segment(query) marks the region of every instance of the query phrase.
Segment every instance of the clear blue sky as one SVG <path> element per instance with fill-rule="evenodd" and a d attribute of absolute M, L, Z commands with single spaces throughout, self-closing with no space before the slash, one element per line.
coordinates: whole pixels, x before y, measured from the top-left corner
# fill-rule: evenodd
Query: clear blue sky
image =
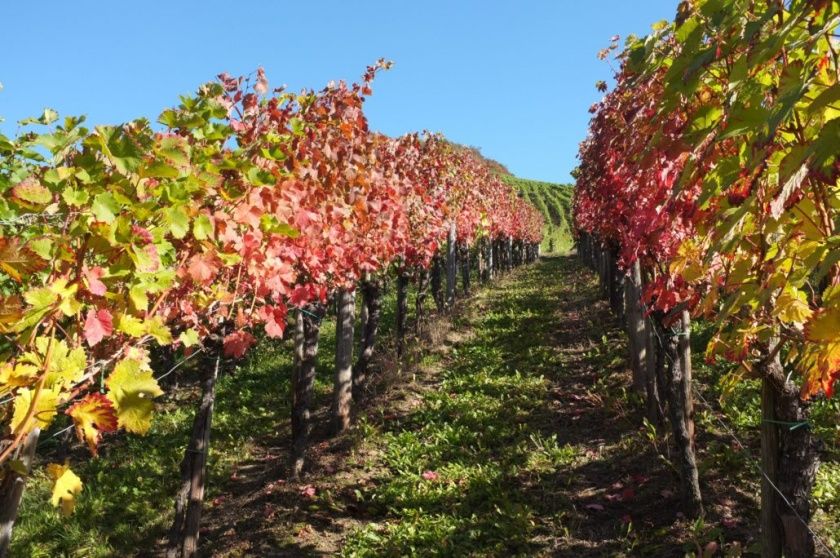
<path fill-rule="evenodd" d="M 272 85 L 286 84 L 293 89 L 323 87 L 330 79 L 356 79 L 368 64 L 383 56 L 396 62 L 394 68 L 378 78 L 367 110 L 372 128 L 393 135 L 424 129 L 442 132 L 455 141 L 477 147 L 518 175 L 541 180 L 569 182 L 579 141 L 585 136 L 589 105 L 600 97 L 593 83 L 610 77 L 609 67 L 595 56 L 612 35 L 646 34 L 654 21 L 673 18 L 678 0 L 470 0 L 282 2 L 228 2 L 188 0 L 110 1 L 43 1 L 6 1 L 0 30 L 0 83 L 0 116 L 7 118 L 1 129 L 13 134 L 17 121 L 52 106 L 62 114 L 87 114 L 90 124 L 117 123 L 143 115 L 155 119 L 161 110 L 223 71 L 241 75 L 264 65 Z"/>

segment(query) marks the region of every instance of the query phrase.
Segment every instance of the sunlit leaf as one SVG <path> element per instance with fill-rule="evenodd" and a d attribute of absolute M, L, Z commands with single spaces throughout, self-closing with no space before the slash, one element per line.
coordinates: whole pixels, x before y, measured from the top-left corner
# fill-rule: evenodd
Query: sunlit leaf
<path fill-rule="evenodd" d="M 82 441 L 86 442 L 92 454 L 97 455 L 97 446 L 102 433 L 113 432 L 117 430 L 118 420 L 111 402 L 106 396 L 98 393 L 91 393 L 68 409 L 66 413 L 73 419 L 78 437 Z"/>
<path fill-rule="evenodd" d="M 150 427 L 154 408 L 153 399 L 163 394 L 150 369 L 143 363 L 135 359 L 124 359 L 119 361 L 106 381 L 108 389 L 108 397 L 116 410 L 119 426 L 130 432 L 141 434 L 147 433 Z"/>
<path fill-rule="evenodd" d="M 83 489 L 83 485 L 80 478 L 66 465 L 54 464 L 47 465 L 47 474 L 54 481 L 51 499 L 52 506 L 59 507 L 63 516 L 68 516 L 72 514 L 75 508 L 76 499 Z"/>

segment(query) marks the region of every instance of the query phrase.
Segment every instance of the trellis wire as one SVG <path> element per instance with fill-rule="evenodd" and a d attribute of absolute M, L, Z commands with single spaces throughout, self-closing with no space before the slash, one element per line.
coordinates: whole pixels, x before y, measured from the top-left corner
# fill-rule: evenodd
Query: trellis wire
<path fill-rule="evenodd" d="M 159 381 L 172 373 L 195 356 L 204 352 L 204 348 L 202 347 L 182 359 L 174 365 L 166 372 L 155 378 L 156 381 Z M 54 433 L 48 437 L 41 440 L 38 445 L 39 449 L 44 444 L 52 439 L 61 435 L 74 427 L 76 425 L 72 424 Z"/>
<path fill-rule="evenodd" d="M 696 386 L 692 386 L 694 394 L 704 403 L 721 426 L 733 439 L 752 465 L 760 472 L 762 476 L 790 509 L 796 518 L 807 530 L 811 535 L 825 550 L 832 558 L 838 558 L 831 548 L 811 528 L 805 520 L 801 517 L 792 504 L 785 495 L 770 478 L 761 466 L 759 461 L 751 454 L 749 450 L 740 440 L 729 426 L 715 413 L 713 408 L 709 402 L 704 398 Z"/>
<path fill-rule="evenodd" d="M 763 469 L 758 461 L 736 435 L 733 429 L 726 424 L 714 410 L 714 408 L 702 395 L 696 385 L 692 385 L 692 391 L 705 405 L 727 434 L 733 439 L 747 459 L 760 473 L 763 477 L 793 513 L 796 518 L 827 553 L 832 558 L 839 558 L 828 545 L 818 534 L 814 532 L 808 524 L 800 515 L 782 491 L 780 490 Z M 656 326 L 652 319 L 648 315 L 647 320 L 654 333 L 660 348 L 663 349 L 664 345 Z M 673 366 L 673 361 L 667 351 L 663 352 Z M 642 305 L 643 309 L 646 305 Z"/>

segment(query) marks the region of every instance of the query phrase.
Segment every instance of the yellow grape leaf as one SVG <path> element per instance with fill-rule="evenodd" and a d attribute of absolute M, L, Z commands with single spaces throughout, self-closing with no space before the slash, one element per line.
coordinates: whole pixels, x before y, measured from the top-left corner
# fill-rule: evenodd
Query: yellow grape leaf
<path fill-rule="evenodd" d="M 77 300 L 75 296 L 78 289 L 78 284 L 74 283 L 68 286 L 68 282 L 66 278 L 60 278 L 53 282 L 48 288 L 60 298 L 59 310 L 66 316 L 72 316 L 76 314 L 81 307 L 81 303 Z"/>
<path fill-rule="evenodd" d="M 62 515 L 67 516 L 71 515 L 75 507 L 76 499 L 77 495 L 82 492 L 83 486 L 80 478 L 70 469 L 68 465 L 54 464 L 47 465 L 47 474 L 54 481 L 51 499 L 52 506 L 60 507 Z"/>
<path fill-rule="evenodd" d="M 670 266 L 670 273 L 677 275 L 681 275 L 686 281 L 691 282 L 695 281 L 703 275 L 703 269 L 700 248 L 693 240 L 689 239 L 684 241 L 679 247 L 677 253 L 672 260 Z"/>
<path fill-rule="evenodd" d="M 117 330 L 136 338 L 142 337 L 147 334 L 152 336 L 160 345 L 167 345 L 173 343 L 173 338 L 171 332 L 161 317 L 155 316 L 145 321 L 143 321 L 129 314 L 123 314 L 118 317 Z"/>
<path fill-rule="evenodd" d="M 138 360 L 126 358 L 122 360 L 117 364 L 107 380 L 107 385 L 109 390 L 108 398 L 116 409 L 119 426 L 130 432 L 141 434 L 145 434 L 151 426 L 151 420 L 154 407 L 153 399 L 163 394 L 151 371 L 146 364 Z"/>
<path fill-rule="evenodd" d="M 806 322 L 813 314 L 813 310 L 809 307 L 805 293 L 793 287 L 786 286 L 777 299 L 776 304 L 775 313 L 779 320 L 784 323 L 790 323 L 801 324 Z"/>
<path fill-rule="evenodd" d="M 171 333 L 167 326 L 163 322 L 162 318 L 158 316 L 155 316 L 149 320 L 147 320 L 146 325 L 148 332 L 160 345 L 169 345 L 174 341 Z"/>
<path fill-rule="evenodd" d="M 827 397 L 831 397 L 835 381 L 840 377 L 840 341 L 821 344 L 806 343 L 801 349 L 802 357 L 799 363 L 800 370 L 806 378 L 802 388 L 803 396 L 808 397 L 812 396 L 823 390 Z"/>
<path fill-rule="evenodd" d="M 198 332 L 194 328 L 189 328 L 181 333 L 178 339 L 184 346 L 188 348 L 200 344 L 199 336 Z"/>
<path fill-rule="evenodd" d="M 148 306 L 148 298 L 146 288 L 142 285 L 134 285 L 129 290 L 129 298 L 136 309 L 142 311 L 146 311 Z"/>
<path fill-rule="evenodd" d="M 24 293 L 23 298 L 29 305 L 33 306 L 33 310 L 42 310 L 47 308 L 54 304 L 58 300 L 58 296 L 51 290 L 47 287 L 35 288 Z"/>
<path fill-rule="evenodd" d="M 39 368 L 30 364 L 18 362 L 17 364 L 5 363 L 0 367 L 0 394 L 5 394 L 18 387 L 23 387 L 31 385 L 36 380 Z"/>
<path fill-rule="evenodd" d="M 14 366 L 10 363 L 4 362 L 0 364 L 0 396 L 4 395 L 11 390 L 10 382 L 12 375 L 14 372 Z"/>
<path fill-rule="evenodd" d="M 11 195 L 13 199 L 26 205 L 42 206 L 50 203 L 53 199 L 53 195 L 51 191 L 40 183 L 34 176 L 30 176 L 11 188 Z"/>
<path fill-rule="evenodd" d="M 822 230 L 815 224 L 820 222 L 820 215 L 813 201 L 806 197 L 797 203 L 796 207 L 799 212 L 808 218 L 799 219 L 797 225 L 807 240 L 822 242 L 826 239 Z"/>
<path fill-rule="evenodd" d="M 24 308 L 21 316 L 15 323 L 11 323 L 3 327 L 4 332 L 21 332 L 35 325 L 47 314 L 54 309 L 54 305 L 57 301 L 57 296 L 46 287 L 36 288 L 23 293 L 23 299 L 29 306 Z"/>
<path fill-rule="evenodd" d="M 814 313 L 805 325 L 805 336 L 810 341 L 818 343 L 828 343 L 840 341 L 840 306 L 836 306 L 826 309 L 821 309 Z"/>
<path fill-rule="evenodd" d="M 59 305 L 59 309 L 64 315 L 69 317 L 74 315 L 82 308 L 82 303 L 75 298 L 64 298 Z"/>
<path fill-rule="evenodd" d="M 741 254 L 737 254 L 731 266 L 730 271 L 726 279 L 728 289 L 739 288 L 743 284 L 748 282 L 753 283 L 754 279 L 751 272 L 753 263 L 751 257 Z"/>
<path fill-rule="evenodd" d="M 70 408 L 67 413 L 74 421 L 76 432 L 80 440 L 85 441 L 93 455 L 97 455 L 97 447 L 101 434 L 105 432 L 113 432 L 117 430 L 118 420 L 112 403 L 106 396 L 98 393 L 91 393 Z"/>
<path fill-rule="evenodd" d="M 87 365 L 87 357 L 83 348 L 77 348 L 70 350 L 65 340 L 52 340 L 52 346 L 49 365 L 46 373 L 45 384 L 46 388 L 70 386 L 81 379 Z M 46 355 L 50 350 L 51 341 L 49 337 L 41 336 L 35 339 L 35 351 L 30 351 L 22 354 L 20 360 L 24 363 L 35 367 L 39 370 L 43 368 Z"/>
<path fill-rule="evenodd" d="M 116 329 L 132 337 L 139 338 L 146 334 L 147 329 L 142 320 L 130 314 L 121 314 L 118 318 Z"/>
<path fill-rule="evenodd" d="M 70 386 L 81 379 L 84 374 L 87 363 L 87 357 L 84 349 L 80 347 L 70 350 L 64 340 L 55 341 L 47 371 L 46 383 L 47 387 L 59 386 L 61 387 Z"/>
<path fill-rule="evenodd" d="M 83 377 L 87 364 L 87 357 L 83 347 L 77 347 L 65 353 L 59 358 L 52 357 L 48 370 L 47 381 L 48 385 L 56 385 L 69 386 L 79 381 Z"/>
<path fill-rule="evenodd" d="M 23 358 L 34 365 L 41 366 L 43 365 L 43 358 L 49 350 L 51 345 L 57 346 L 62 340 L 54 340 L 48 336 L 38 336 L 35 340 L 35 344 L 36 352 L 29 352 L 25 353 Z"/>
<path fill-rule="evenodd" d="M 824 290 L 822 294 L 822 298 L 824 306 L 828 307 L 829 306 L 840 305 L 840 284 L 836 285 L 830 285 Z"/>
<path fill-rule="evenodd" d="M 56 414 L 58 399 L 58 393 L 51 389 L 42 389 L 37 399 L 35 409 L 31 419 L 23 424 L 29 412 L 33 397 L 35 391 L 28 388 L 23 388 L 18 393 L 14 401 L 14 408 L 10 426 L 13 432 L 17 432 L 20 427 L 25 434 L 37 427 L 43 429 L 50 425 Z"/>

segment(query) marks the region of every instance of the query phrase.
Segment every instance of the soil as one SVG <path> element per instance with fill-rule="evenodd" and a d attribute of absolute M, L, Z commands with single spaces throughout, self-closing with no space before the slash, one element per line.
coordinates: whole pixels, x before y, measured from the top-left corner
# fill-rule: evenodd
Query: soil
<path fill-rule="evenodd" d="M 527 556 L 682 556 L 710 550 L 737 556 L 751 548 L 757 533 L 757 487 L 732 474 L 722 459 L 733 442 L 704 427 L 697 446 L 715 450 L 700 450 L 702 486 L 707 514 L 701 524 L 682 517 L 678 474 L 668 461 L 669 445 L 666 428 L 656 437 L 644 422 L 638 397 L 628 391 L 632 380 L 626 364 L 624 334 L 599 294 L 593 275 L 570 256 L 544 258 L 540 263 L 511 272 L 496 283 L 459 302 L 451 315 L 432 318 L 421 339 L 408 344 L 414 350 L 400 366 L 389 353 L 375 363 L 375 382 L 355 414 L 370 428 L 357 426 L 342 436 L 332 437 L 325 427 L 317 430 L 304 483 L 287 482 L 288 432 L 280 431 L 276 439 L 264 440 L 250 459 L 241 463 L 227 482 L 222 495 L 207 504 L 203 519 L 202 552 L 209 556 L 329 556 L 338 553 L 348 533 L 383 519 L 382 512 L 359 500 L 359 493 L 381 482 L 388 473 L 378 459 L 384 449 L 366 431 L 414 428 L 410 415 L 424 405 L 424 395 L 439 388 L 441 374 L 452 362 L 453 354 L 471 342 L 484 314 L 514 305 L 529 312 L 497 337 L 507 356 L 523 375 L 542 374 L 549 385 L 540 407 L 529 415 L 528 428 L 545 436 L 555 435 L 559 444 L 581 449 L 574 462 L 537 479 L 524 475 L 516 489 L 527 496 L 536 523 Z M 550 356 L 543 365 L 533 366 L 535 350 Z M 321 425 L 329 424 L 325 409 L 316 420 Z"/>

